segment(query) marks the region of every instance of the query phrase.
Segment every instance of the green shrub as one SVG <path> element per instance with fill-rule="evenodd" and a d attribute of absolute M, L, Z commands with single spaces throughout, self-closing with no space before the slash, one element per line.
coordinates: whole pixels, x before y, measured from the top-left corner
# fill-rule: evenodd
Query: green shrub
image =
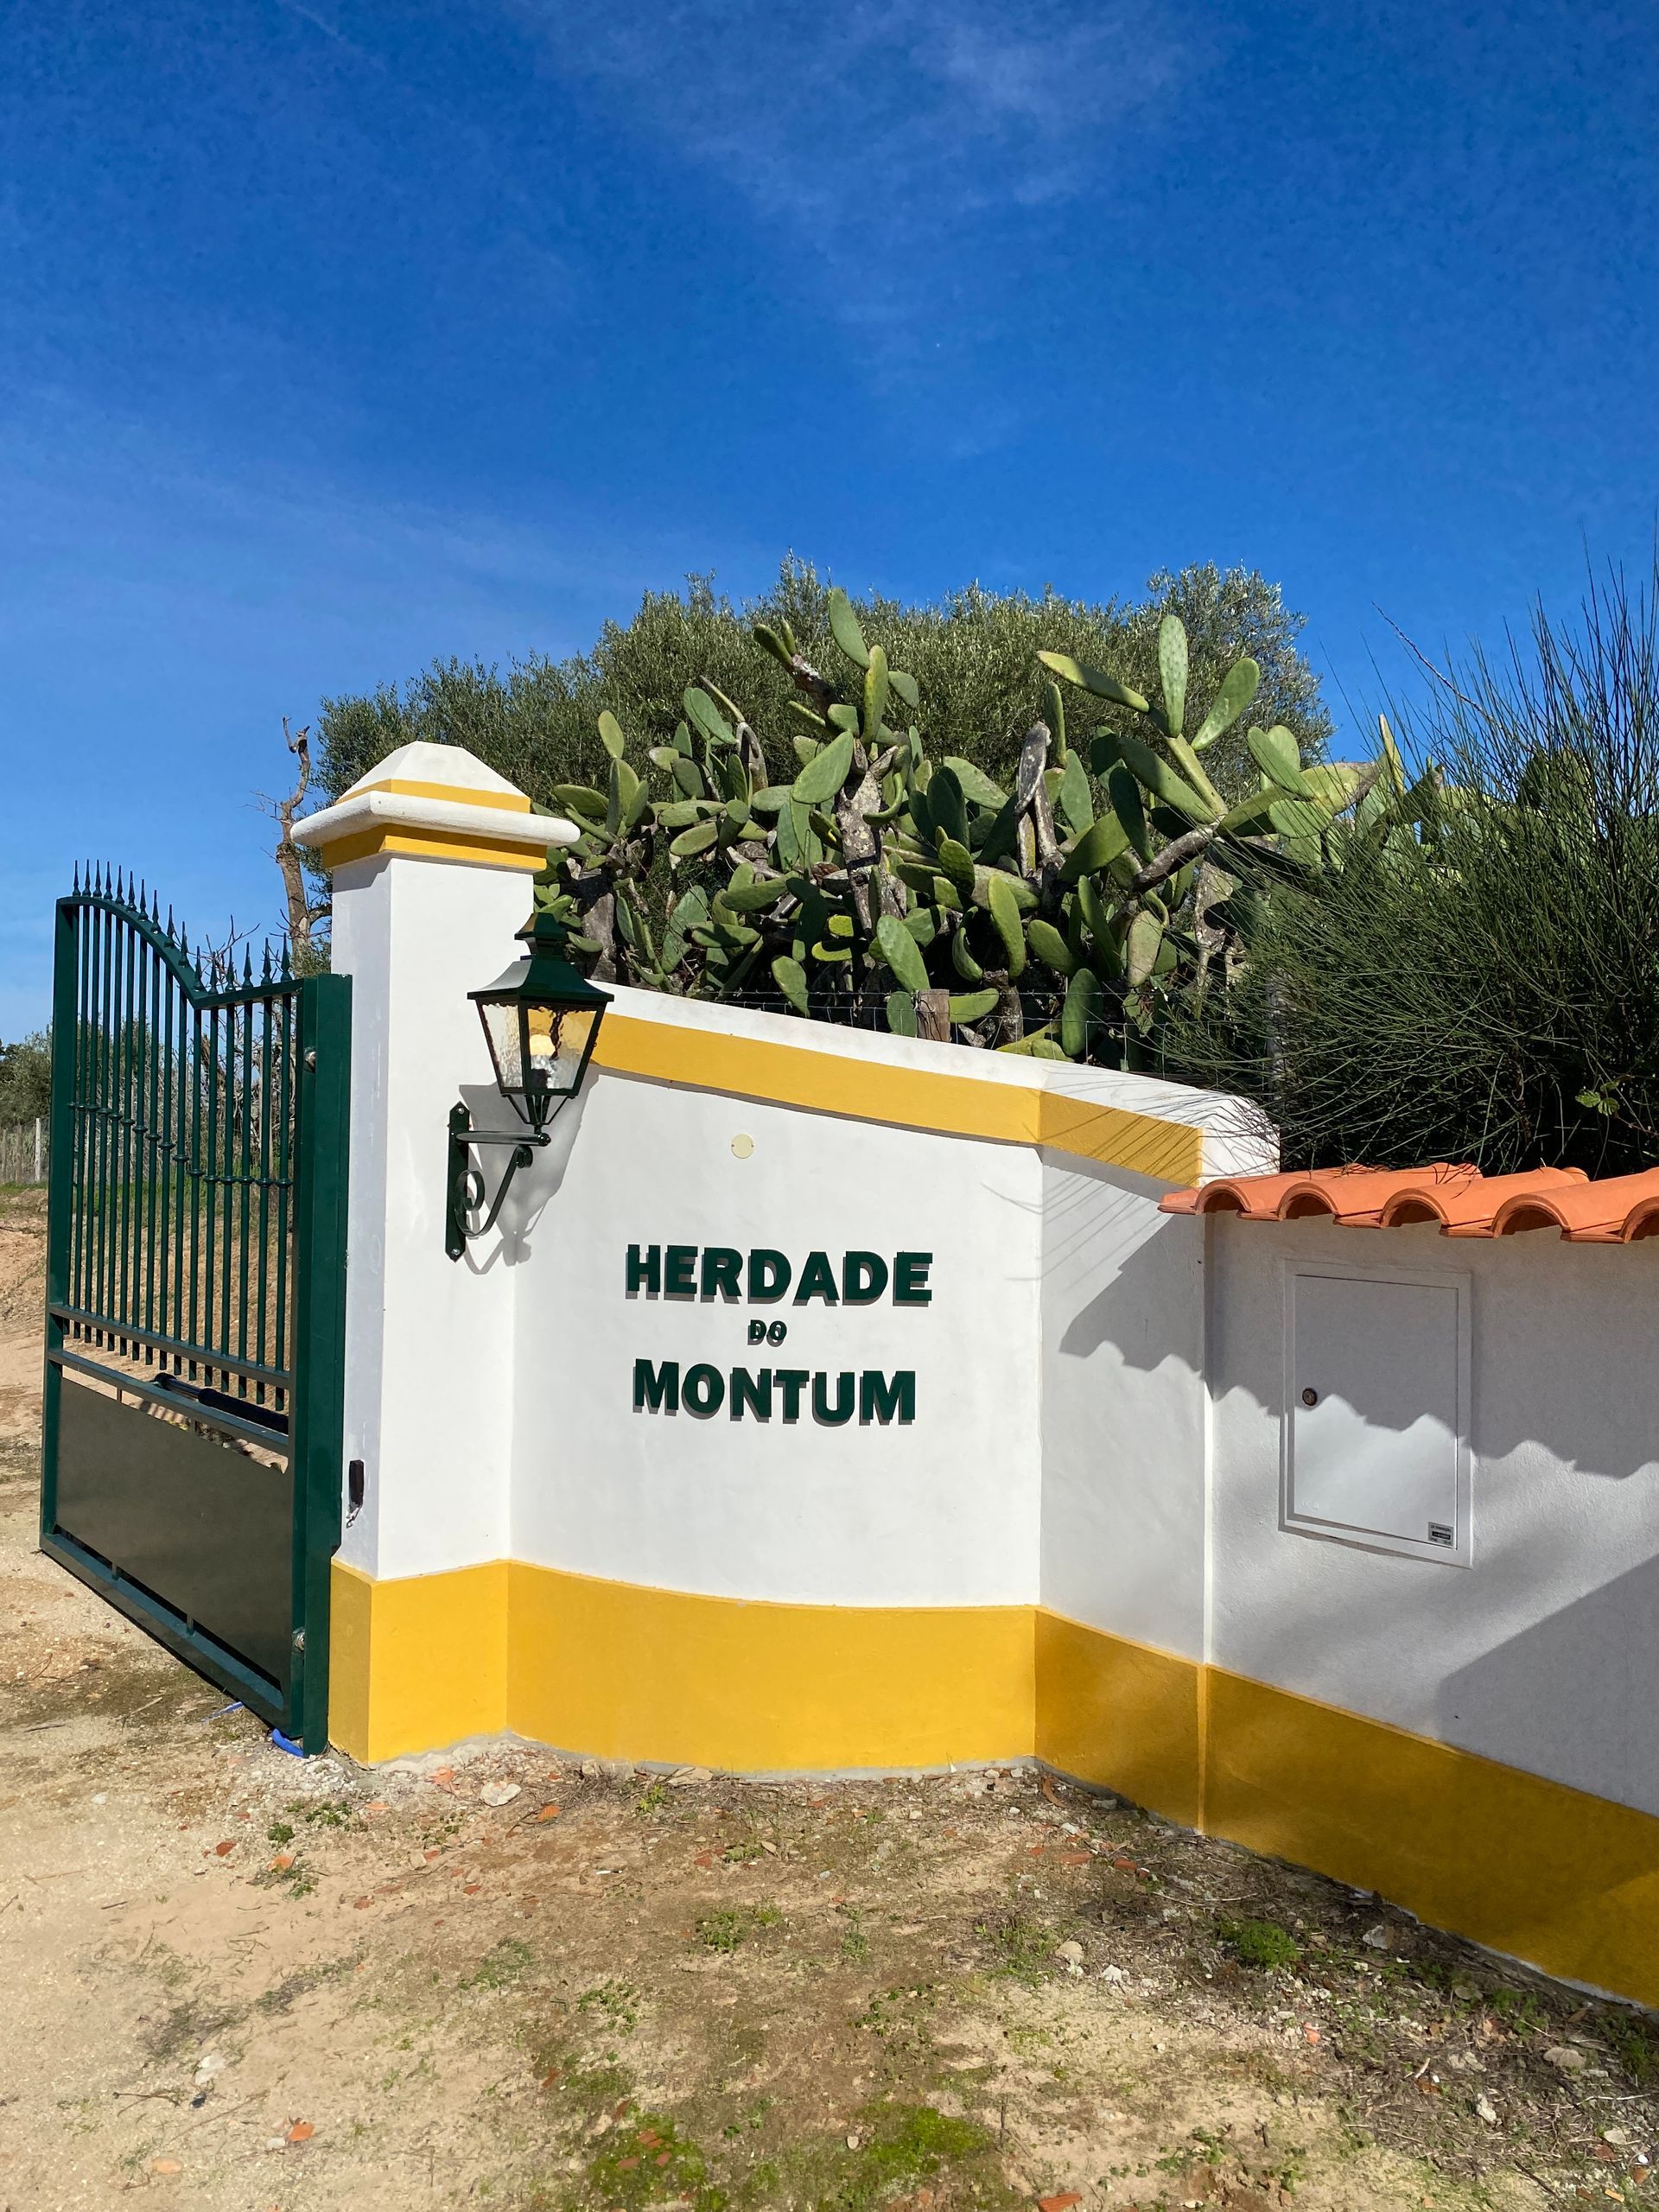
<path fill-rule="evenodd" d="M 1303 1956 L 1302 1948 L 1291 1933 L 1274 1922 L 1259 1919 L 1234 1920 L 1224 1919 L 1217 1923 L 1217 1932 L 1223 1942 L 1241 1964 L 1265 1971 L 1294 1969 Z"/>

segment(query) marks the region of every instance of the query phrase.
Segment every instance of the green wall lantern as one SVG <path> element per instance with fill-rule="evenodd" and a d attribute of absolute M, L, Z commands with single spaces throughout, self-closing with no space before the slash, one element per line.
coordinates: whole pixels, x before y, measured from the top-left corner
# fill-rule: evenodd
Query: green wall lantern
<path fill-rule="evenodd" d="M 541 912 L 518 935 L 530 950 L 493 983 L 468 995 L 478 1009 L 499 1087 L 528 1133 L 474 1131 L 467 1106 L 458 1102 L 449 1116 L 445 1250 L 452 1260 L 460 1259 L 469 1238 L 484 1235 L 493 1226 L 518 1170 L 550 1141 L 548 1123 L 582 1084 L 612 995 L 589 983 L 566 957 L 564 928 L 552 915 Z M 483 1173 L 472 1161 L 472 1147 L 504 1142 L 514 1147 L 486 1217 L 474 1230 L 467 1220 L 484 1203 Z"/>

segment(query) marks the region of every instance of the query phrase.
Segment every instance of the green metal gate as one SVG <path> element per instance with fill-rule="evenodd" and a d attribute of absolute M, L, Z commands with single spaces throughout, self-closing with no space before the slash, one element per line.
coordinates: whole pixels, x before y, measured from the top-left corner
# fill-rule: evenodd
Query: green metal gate
<path fill-rule="evenodd" d="M 58 902 L 54 977 L 41 1548 L 308 1752 L 327 1742 L 329 1567 L 340 1535 L 350 980 L 290 975 L 287 963 L 197 960 L 147 893 L 99 869 Z"/>

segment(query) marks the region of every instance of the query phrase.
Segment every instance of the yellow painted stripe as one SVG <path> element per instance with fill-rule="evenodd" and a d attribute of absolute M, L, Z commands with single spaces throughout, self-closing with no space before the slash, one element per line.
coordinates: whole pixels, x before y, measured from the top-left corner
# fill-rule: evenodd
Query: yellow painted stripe
<path fill-rule="evenodd" d="M 1202 1131 L 1189 1125 L 982 1077 L 880 1065 L 785 1043 L 722 1035 L 613 1012 L 602 1026 L 595 1058 L 601 1065 L 620 1072 L 854 1118 L 957 1135 L 1039 1146 L 1122 1167 L 1166 1182 L 1191 1187 L 1202 1179 Z"/>
<path fill-rule="evenodd" d="M 371 791 L 480 805 L 516 813 L 531 812 L 531 800 L 523 792 L 392 779 L 383 781 L 355 785 L 344 797 L 353 798 Z"/>
<path fill-rule="evenodd" d="M 1650 2005 L 1659 2004 L 1659 1821 L 1646 1814 L 1281 1689 L 1211 1669 L 1207 1824 L 1212 1832 L 1399 1901 L 1423 1919 L 1561 1975 Z"/>
<path fill-rule="evenodd" d="M 475 833 L 389 823 L 334 839 L 319 849 L 330 871 L 357 859 L 393 854 L 511 868 L 534 874 L 546 864 L 544 852 L 520 842 L 487 838 Z"/>
<path fill-rule="evenodd" d="M 1198 1662 L 1099 1631 L 1039 1608 L 1035 1614 L 1035 1694 L 1033 1746 L 1036 1755 L 1055 1768 L 1116 1792 L 1187 1827 L 1203 1826 L 1200 1787 L 1200 1684 L 1204 1669 Z"/>
<path fill-rule="evenodd" d="M 517 1732 L 602 1756 L 697 1764 L 748 1771 L 924 1766 L 1012 1758 L 1029 1753 L 1033 1687 L 1033 1623 L 1030 1608 L 868 1608 L 746 1602 L 663 1591 L 515 1563 L 511 1569 L 512 1633 L 508 1707 Z"/>
<path fill-rule="evenodd" d="M 374 1580 L 336 1559 L 331 1587 L 330 1737 L 353 1758 L 369 1763 L 449 1745 L 473 1735 L 499 1733 L 507 1725 L 508 1569 L 502 1561 L 419 1577 Z"/>
<path fill-rule="evenodd" d="M 405 1580 L 376 1581 L 335 1562 L 330 1733 L 353 1758 L 380 1760 L 506 1729 L 578 1752 L 753 1772 L 901 1769 L 1035 1756 L 1178 1821 L 1385 1895 L 1429 1921 L 1559 1974 L 1659 2005 L 1659 1819 L 1447 1745 L 1029 1607 L 873 1608 L 739 1603 L 504 1561 Z"/>

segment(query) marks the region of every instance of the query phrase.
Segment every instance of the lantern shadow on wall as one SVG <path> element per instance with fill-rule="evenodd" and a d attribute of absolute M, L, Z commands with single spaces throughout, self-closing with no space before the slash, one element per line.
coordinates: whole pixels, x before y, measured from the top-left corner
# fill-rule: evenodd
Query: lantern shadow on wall
<path fill-rule="evenodd" d="M 490 985 L 468 995 L 480 1014 L 497 1084 L 523 1124 L 523 1131 L 475 1131 L 467 1106 L 458 1101 L 448 1119 L 445 1250 L 450 1260 L 460 1260 L 469 1239 L 484 1236 L 493 1227 L 516 1175 L 550 1140 L 548 1125 L 583 1083 L 611 995 L 586 981 L 566 956 L 564 928 L 552 915 L 542 912 L 517 934 L 530 950 Z M 486 1217 L 474 1227 L 468 1221 L 485 1204 L 484 1174 L 473 1158 L 473 1147 L 503 1144 L 513 1148 Z"/>

